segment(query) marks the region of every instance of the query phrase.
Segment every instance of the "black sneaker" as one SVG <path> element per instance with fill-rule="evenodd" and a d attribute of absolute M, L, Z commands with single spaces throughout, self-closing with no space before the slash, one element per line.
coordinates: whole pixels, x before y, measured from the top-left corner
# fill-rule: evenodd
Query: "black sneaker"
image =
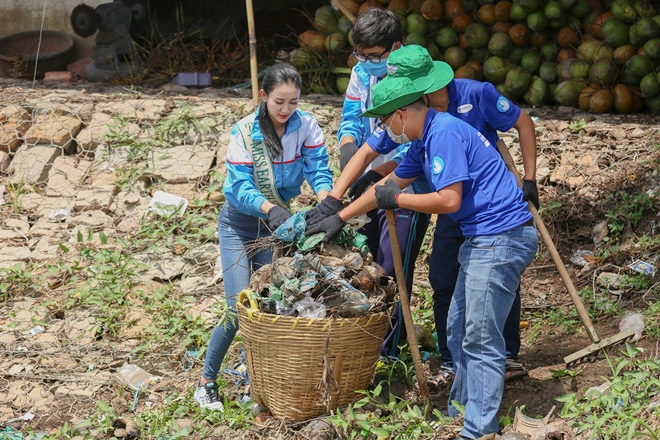
<path fill-rule="evenodd" d="M 209 409 L 213 410 L 224 411 L 224 407 L 221 401 L 220 401 L 217 384 L 214 382 L 210 382 L 202 386 L 198 386 L 195 391 L 194 396 L 195 401 L 199 403 L 200 407 Z"/>

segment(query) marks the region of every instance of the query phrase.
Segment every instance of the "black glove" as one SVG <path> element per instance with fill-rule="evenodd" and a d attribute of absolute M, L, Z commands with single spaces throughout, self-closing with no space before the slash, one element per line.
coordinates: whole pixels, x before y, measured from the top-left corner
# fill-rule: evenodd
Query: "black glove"
<path fill-rule="evenodd" d="M 398 204 L 397 199 L 399 195 L 402 191 L 392 179 L 388 179 L 383 185 L 379 185 L 375 187 L 375 196 L 378 208 L 386 210 L 387 209 L 395 209 L 399 207 Z"/>
<path fill-rule="evenodd" d="M 540 208 L 538 190 L 537 185 L 535 180 L 524 180 L 522 189 L 523 193 L 523 201 L 531 201 L 534 206 L 535 206 L 537 210 Z"/>
<path fill-rule="evenodd" d="M 370 170 L 359 178 L 349 190 L 347 194 L 352 199 L 356 199 L 360 197 L 368 188 L 379 181 L 384 177 L 374 170 Z"/>
<path fill-rule="evenodd" d="M 308 227 L 313 225 L 330 216 L 339 212 L 342 208 L 342 201 L 333 197 L 329 195 L 315 207 L 306 212 L 306 221 Z"/>
<path fill-rule="evenodd" d="M 310 226 L 306 229 L 305 234 L 307 236 L 313 235 L 317 233 L 324 232 L 323 242 L 326 243 L 328 242 L 341 230 L 345 223 L 337 213 L 333 215 L 325 218 L 314 225 Z"/>
<path fill-rule="evenodd" d="M 290 213 L 285 209 L 277 205 L 271 207 L 268 212 L 268 216 L 269 228 L 274 231 L 280 226 L 288 219 L 290 218 Z"/>
<path fill-rule="evenodd" d="M 359 147 L 353 142 L 349 142 L 344 144 L 340 147 L 340 171 L 344 171 L 343 170 L 350 160 L 359 149 Z"/>

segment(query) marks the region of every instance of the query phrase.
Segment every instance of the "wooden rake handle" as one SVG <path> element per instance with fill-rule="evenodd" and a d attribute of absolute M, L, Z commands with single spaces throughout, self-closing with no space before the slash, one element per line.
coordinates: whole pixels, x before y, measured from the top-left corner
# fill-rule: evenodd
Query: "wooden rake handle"
<path fill-rule="evenodd" d="M 593 343 L 599 343 L 600 339 L 592 322 L 574 285 L 565 267 L 550 235 L 536 208 L 531 201 L 528 201 L 528 207 L 534 218 L 536 227 L 542 238 L 545 245 L 549 252 L 568 291 L 589 336 Z M 516 178 L 518 185 L 522 188 L 522 181 L 507 147 L 503 140 L 499 139 L 497 143 L 497 147 L 509 170 L 513 173 Z"/>
<path fill-rule="evenodd" d="M 391 248 L 395 271 L 399 292 L 400 301 L 402 305 L 402 311 L 408 340 L 415 369 L 415 373 L 422 399 L 428 399 L 429 391 L 423 369 L 421 356 L 414 328 L 407 289 L 406 282 L 397 231 L 394 210 L 385 210 L 387 218 Z"/>

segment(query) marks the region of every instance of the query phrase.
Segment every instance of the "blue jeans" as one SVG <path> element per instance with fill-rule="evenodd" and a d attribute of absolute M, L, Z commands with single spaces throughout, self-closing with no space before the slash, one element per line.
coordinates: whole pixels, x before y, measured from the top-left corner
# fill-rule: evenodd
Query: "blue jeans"
<path fill-rule="evenodd" d="M 434 269 L 429 271 L 429 281 L 433 290 L 433 300 L 434 318 L 438 340 L 438 346 L 444 366 L 453 368 L 452 356 L 447 345 L 447 320 L 451 301 L 459 271 L 460 264 L 458 260 L 459 250 L 465 239 L 458 224 L 447 215 L 439 215 L 437 218 L 429 266 Z M 520 291 L 518 287 L 511 311 L 507 319 L 504 329 L 504 334 L 507 357 L 512 357 L 517 361 L 520 348 L 520 331 L 519 327 L 521 306 L 520 297 Z"/>
<path fill-rule="evenodd" d="M 504 385 L 505 355 L 504 326 L 514 301 L 522 273 L 532 261 L 537 251 L 537 230 L 532 226 L 520 226 L 493 236 L 479 236 L 467 238 L 459 251 L 460 271 L 449 310 L 448 327 L 448 344 L 456 370 L 456 375 L 450 392 L 448 409 L 450 416 L 455 417 L 458 412 L 450 402 L 455 401 L 465 406 L 464 425 L 461 435 L 470 438 L 478 438 L 487 434 L 498 432 L 497 412 L 501 403 Z"/>
<path fill-rule="evenodd" d="M 224 280 L 224 288 L 228 313 L 227 319 L 213 330 L 207 351 L 202 375 L 206 379 L 212 380 L 216 379 L 223 360 L 236 334 L 238 327 L 235 304 L 239 292 L 249 286 L 250 277 L 253 271 L 265 264 L 269 264 L 272 260 L 272 250 L 263 250 L 252 256 L 247 252 L 246 247 L 256 239 L 272 235 L 264 221 L 256 217 L 248 215 L 242 213 L 227 201 L 221 209 L 218 220 L 218 229 Z"/>

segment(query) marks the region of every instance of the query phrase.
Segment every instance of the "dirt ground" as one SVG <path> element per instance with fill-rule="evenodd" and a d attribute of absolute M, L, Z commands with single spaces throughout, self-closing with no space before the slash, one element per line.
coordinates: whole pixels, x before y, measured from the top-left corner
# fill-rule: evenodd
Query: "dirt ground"
<path fill-rule="evenodd" d="M 570 262 L 577 250 L 590 250 L 597 254 L 604 244 L 595 245 L 596 225 L 606 219 L 608 211 L 617 208 L 608 204 L 606 195 L 625 190 L 632 194 L 652 191 L 657 195 L 660 187 L 659 172 L 648 163 L 659 158 L 659 117 L 647 114 L 623 115 L 593 115 L 570 108 L 543 107 L 524 109 L 535 119 L 539 151 L 538 178 L 543 219 L 578 290 L 586 286 L 594 288 L 597 275 L 605 270 L 630 273 L 626 266 L 637 259 L 658 263 L 659 248 L 636 250 L 633 239 L 612 257 L 595 259 L 584 268 Z M 611 371 L 605 358 L 579 366 L 577 376 L 552 380 L 552 371 L 566 368 L 562 358 L 588 346 L 591 342 L 582 328 L 570 333 L 558 326 L 537 326 L 545 313 L 556 306 L 568 311 L 573 307 L 565 287 L 545 247 L 541 244 L 537 258 L 524 275 L 522 285 L 522 320 L 530 323 L 522 332 L 521 360 L 530 371 L 528 376 L 506 384 L 501 412 L 512 417 L 514 408 L 525 405 L 526 415 L 544 416 L 556 405 L 555 414 L 559 412 L 558 396 L 572 392 L 583 392 L 590 387 L 602 384 Z M 32 425 L 37 432 L 48 432 L 66 422 L 82 421 L 94 411 L 96 400 L 102 400 L 122 408 L 128 408 L 134 396 L 118 392 L 103 377 L 89 395 L 60 393 L 56 412 L 39 415 Z M 191 389 L 203 366 L 200 359 L 187 359 L 183 351 L 152 353 L 140 362 L 168 375 L 161 390 L 175 389 L 183 393 Z M 93 361 L 95 370 L 115 371 L 125 360 L 131 360 L 130 346 L 91 340 L 86 347 L 73 342 L 69 349 L 78 360 L 75 372 L 82 373 Z M 247 92 L 152 89 L 136 87 L 140 94 L 175 99 L 181 95 L 200 95 L 209 100 L 248 100 Z M 266 425 L 254 427 L 251 431 L 238 433 L 228 428 L 221 428 L 227 435 L 214 438 L 280 438 L 282 424 L 270 420 Z M 342 100 L 336 96 L 309 95 L 302 98 L 301 104 L 311 103 L 333 107 L 334 122 L 323 128 L 327 137 L 334 136 Z M 3 104 L 20 103 L 27 94 L 46 94 L 59 86 L 41 86 L 27 93 L 30 84 L 24 83 L 21 93 L 12 94 L 15 84 L 3 84 Z M 640 310 L 659 298 L 628 291 L 618 295 L 621 308 Z M 633 238 L 657 234 L 660 217 L 649 212 L 639 226 L 629 232 Z M 594 320 L 600 337 L 611 336 L 617 332 L 620 316 Z M 86 85 L 63 86 L 107 94 L 107 99 L 112 100 L 123 88 Z M 660 355 L 657 339 L 646 336 L 635 344 L 645 348 L 647 356 Z M 15 380 L 29 378 L 27 370 L 24 374 L 1 375 L 0 392 L 7 392 Z M 422 255 L 418 267 L 418 288 L 428 286 L 426 275 L 428 255 Z M 42 383 L 59 388 L 67 381 L 59 374 L 39 376 Z M 433 407 L 446 409 L 447 392 L 441 391 L 430 396 Z M 197 300 L 202 302 L 220 293 L 221 286 L 197 293 Z M 511 133 L 503 136 L 520 166 L 516 140 Z M 26 411 L 26 407 L 15 406 L 0 416 L 0 426 L 13 414 Z M 35 347 L 24 355 L 49 357 L 45 347 Z M 607 350 L 614 359 L 619 353 L 619 346 Z M 586 123 L 579 130 L 573 123 L 582 120 Z M 3 345 L 11 357 L 20 355 Z M 612 295 L 605 290 L 597 289 L 597 295 Z M 61 372 L 56 365 L 50 365 L 50 372 Z M 132 335 L 139 334 L 140 328 L 132 328 Z M 40 301 L 36 298 L 25 309 Z M 1 184 L 7 176 L 0 176 Z"/>

